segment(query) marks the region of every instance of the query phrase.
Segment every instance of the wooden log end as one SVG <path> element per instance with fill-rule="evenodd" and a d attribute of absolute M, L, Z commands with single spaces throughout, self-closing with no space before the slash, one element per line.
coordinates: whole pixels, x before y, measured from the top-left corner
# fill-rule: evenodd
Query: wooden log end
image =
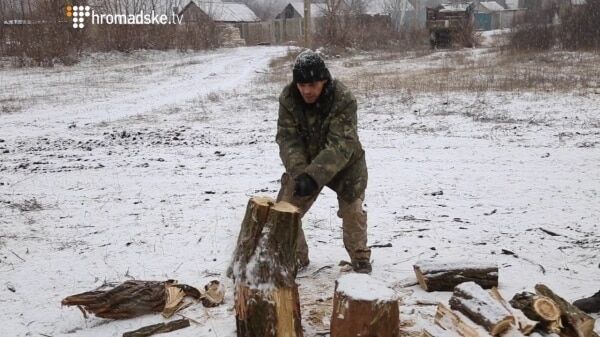
<path fill-rule="evenodd" d="M 271 207 L 272 210 L 283 213 L 299 213 L 299 208 L 290 203 L 284 201 L 280 201 L 275 204 Z"/>
<path fill-rule="evenodd" d="M 557 321 L 560 317 L 560 310 L 555 302 L 549 298 L 544 296 L 536 296 L 533 300 L 533 307 L 535 311 L 540 317 L 546 321 Z"/>
<path fill-rule="evenodd" d="M 383 283 L 367 275 L 354 273 L 342 276 L 336 282 L 331 321 L 331 337 L 379 336 L 388 336 L 392 337 L 399 336 L 399 312 L 398 301 L 395 293 Z"/>

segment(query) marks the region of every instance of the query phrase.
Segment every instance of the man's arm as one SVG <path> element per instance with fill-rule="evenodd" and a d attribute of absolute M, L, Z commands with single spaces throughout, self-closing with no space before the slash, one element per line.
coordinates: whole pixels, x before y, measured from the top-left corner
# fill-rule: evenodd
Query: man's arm
<path fill-rule="evenodd" d="M 325 185 L 340 171 L 347 165 L 353 154 L 354 149 L 358 148 L 357 144 L 359 141 L 357 133 L 357 107 L 356 100 L 352 99 L 348 104 L 333 116 L 330 125 L 325 147 L 306 168 L 304 172 L 310 175 L 317 183 L 321 187 Z"/>
<path fill-rule="evenodd" d="M 276 141 L 279 146 L 280 153 L 280 157 L 285 167 L 287 172 L 295 176 L 302 172 L 308 164 L 305 150 L 305 146 L 298 131 L 296 123 L 290 111 L 280 103 L 279 108 L 279 113 L 277 127 Z"/>

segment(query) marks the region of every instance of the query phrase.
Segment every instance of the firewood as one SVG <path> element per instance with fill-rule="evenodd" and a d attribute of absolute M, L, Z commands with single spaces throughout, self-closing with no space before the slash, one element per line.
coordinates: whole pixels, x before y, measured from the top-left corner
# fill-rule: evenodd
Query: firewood
<path fill-rule="evenodd" d="M 126 332 L 121 336 L 126 337 L 147 337 L 156 334 L 170 332 L 185 328 L 190 326 L 189 320 L 185 319 L 179 319 L 181 320 L 176 320 L 166 323 L 162 323 L 151 325 L 129 332 Z"/>
<path fill-rule="evenodd" d="M 514 319 L 510 312 L 499 303 L 486 291 L 474 282 L 466 282 L 455 287 L 453 294 L 449 301 L 450 307 L 462 313 L 476 323 L 482 326 L 494 336 L 497 336 L 509 328 Z"/>
<path fill-rule="evenodd" d="M 536 292 L 540 295 L 545 296 L 553 300 L 559 308 L 561 321 L 565 327 L 560 333 L 568 336 L 587 337 L 592 337 L 594 333 L 595 320 L 584 312 L 553 292 L 553 291 L 543 284 L 537 284 L 535 287 Z"/>
<path fill-rule="evenodd" d="M 502 333 L 499 335 L 502 337 L 523 337 L 527 336 L 516 326 L 518 325 L 511 324 L 511 326 L 506 330 Z"/>
<path fill-rule="evenodd" d="M 428 325 L 422 329 L 420 337 L 461 337 L 458 333 L 453 330 L 448 330 L 444 329 L 439 326 L 435 325 Z"/>
<path fill-rule="evenodd" d="M 474 323 L 460 313 L 454 312 L 440 302 L 437 307 L 436 313 L 434 318 L 434 322 L 445 330 L 452 331 L 464 337 L 486 337 L 490 335 L 482 328 L 478 328 L 475 323 Z"/>
<path fill-rule="evenodd" d="M 198 290 L 190 286 L 177 284 L 175 280 L 161 281 L 147 281 L 129 280 L 110 290 L 98 290 L 86 292 L 70 296 L 62 300 L 62 305 L 71 306 L 77 306 L 99 317 L 114 319 L 123 319 L 130 318 L 150 313 L 161 312 L 165 307 L 168 295 L 167 288 L 172 287 L 180 287 L 187 296 L 195 297 Z"/>
<path fill-rule="evenodd" d="M 365 274 L 350 273 L 341 277 L 336 281 L 331 322 L 331 337 L 348 337 L 363 336 L 386 337 L 399 337 L 399 311 L 397 298 L 394 292 L 384 284 Z"/>
<path fill-rule="evenodd" d="M 435 291 L 452 291 L 456 285 L 466 282 L 474 282 L 486 289 L 498 286 L 498 267 L 494 264 L 475 264 L 471 262 L 439 263 L 431 261 L 424 261 L 416 263 L 413 267 L 418 281 L 421 287 L 428 292 Z"/>
<path fill-rule="evenodd" d="M 166 291 L 167 297 L 165 305 L 162 313 L 163 317 L 168 318 L 172 317 L 184 304 L 183 301 L 185 294 L 182 289 L 177 287 L 167 286 Z"/>
<path fill-rule="evenodd" d="M 297 235 L 300 224 L 300 215 L 296 207 L 286 202 L 275 203 L 272 198 L 250 198 L 241 226 L 238 242 L 231 266 L 232 275 L 234 282 L 237 337 L 259 336 L 264 337 L 303 337 L 302 333 L 298 288 L 295 282 L 296 270 L 295 248 Z"/>
<path fill-rule="evenodd" d="M 520 310 L 529 318 L 533 320 L 547 322 L 554 322 L 560 319 L 560 310 L 557 304 L 551 299 L 547 297 L 528 292 L 522 292 L 514 295 L 514 296 L 510 303 L 513 307 Z"/>
<path fill-rule="evenodd" d="M 507 301 L 503 298 L 498 289 L 495 287 L 489 290 L 490 294 L 494 298 L 508 311 L 512 314 L 515 320 L 515 324 L 516 326 L 522 334 L 527 335 L 531 334 L 539 322 L 529 319 L 521 310 L 511 307 Z"/>

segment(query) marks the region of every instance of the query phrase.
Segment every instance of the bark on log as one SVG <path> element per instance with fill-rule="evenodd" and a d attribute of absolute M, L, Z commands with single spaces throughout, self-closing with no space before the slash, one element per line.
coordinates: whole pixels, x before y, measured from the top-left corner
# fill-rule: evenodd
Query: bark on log
<path fill-rule="evenodd" d="M 434 318 L 434 322 L 439 326 L 446 330 L 453 331 L 464 337 L 485 337 L 487 334 L 487 332 L 481 333 L 474 323 L 467 319 L 464 319 L 460 316 L 441 303 L 439 303 L 437 307 L 436 313 Z"/>
<path fill-rule="evenodd" d="M 474 282 L 486 289 L 498 286 L 498 269 L 497 265 L 493 264 L 475 265 L 469 262 L 441 263 L 424 261 L 416 263 L 413 267 L 418 281 L 421 287 L 428 292 L 435 291 L 452 291 L 456 285 L 466 282 Z"/>
<path fill-rule="evenodd" d="M 539 322 L 529 319 L 521 310 L 511 307 L 507 301 L 503 298 L 498 289 L 495 287 L 489 290 L 491 296 L 499 302 L 506 309 L 513 315 L 514 319 L 514 324 L 519 330 L 522 334 L 527 335 L 531 334 Z"/>
<path fill-rule="evenodd" d="M 239 237 L 231 268 L 235 286 L 235 300 L 237 337 L 303 337 L 302 331 L 298 290 L 295 282 L 296 268 L 295 250 L 300 216 L 297 208 L 286 202 L 275 203 L 272 198 L 251 198 L 248 204 L 246 214 L 242 223 Z"/>
<path fill-rule="evenodd" d="M 336 281 L 331 322 L 331 337 L 354 337 L 358 336 L 381 337 L 399 337 L 399 311 L 397 298 L 394 292 L 382 283 L 365 274 L 352 274 L 343 275 Z"/>
<path fill-rule="evenodd" d="M 163 311 L 167 300 L 167 288 L 172 287 L 181 288 L 186 296 L 191 296 L 198 299 L 198 290 L 190 286 L 177 284 L 175 280 L 169 280 L 165 282 L 155 281 L 149 281 L 129 280 L 110 290 L 98 290 L 86 292 L 70 296 L 62 300 L 61 304 L 68 306 L 78 306 L 85 313 L 84 309 L 88 312 L 94 313 L 98 317 L 114 319 L 123 319 L 130 318 L 150 313 Z"/>
<path fill-rule="evenodd" d="M 499 303 L 486 291 L 474 282 L 466 282 L 455 287 L 454 292 L 449 302 L 451 308 L 460 312 L 476 323 L 482 326 L 495 337 L 509 328 L 514 319 L 510 312 Z"/>
<path fill-rule="evenodd" d="M 537 284 L 535 287 L 536 292 L 540 295 L 545 296 L 553 300 L 560 309 L 560 318 L 564 327 L 561 333 L 569 336 L 586 337 L 592 337 L 594 333 L 595 320 L 584 312 L 553 292 L 553 291 L 543 284 Z"/>
<path fill-rule="evenodd" d="M 179 319 L 181 320 L 176 320 L 166 323 L 161 323 L 148 326 L 129 332 L 126 332 L 121 336 L 126 337 L 147 337 L 156 334 L 170 332 L 185 328 L 190 326 L 189 320 L 185 319 Z"/>

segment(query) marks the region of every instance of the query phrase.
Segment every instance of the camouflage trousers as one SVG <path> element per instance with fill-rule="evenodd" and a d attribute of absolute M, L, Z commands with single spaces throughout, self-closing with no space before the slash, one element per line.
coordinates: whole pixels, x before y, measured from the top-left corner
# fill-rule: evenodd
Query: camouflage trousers
<path fill-rule="evenodd" d="M 337 214 L 342 220 L 343 234 L 343 239 L 344 245 L 352 261 L 369 260 L 371 252 L 367 244 L 367 215 L 362 206 L 364 198 L 364 191 L 362 196 L 351 202 L 344 201 L 338 194 L 339 208 Z M 294 197 L 295 183 L 293 177 L 289 173 L 284 173 L 281 179 L 281 187 L 276 201 L 286 201 L 298 207 L 302 218 L 310 208 L 319 195 L 320 190 L 310 196 L 302 197 Z M 309 263 L 308 248 L 302 225 L 299 228 L 296 251 L 296 257 L 300 265 L 305 265 Z"/>

